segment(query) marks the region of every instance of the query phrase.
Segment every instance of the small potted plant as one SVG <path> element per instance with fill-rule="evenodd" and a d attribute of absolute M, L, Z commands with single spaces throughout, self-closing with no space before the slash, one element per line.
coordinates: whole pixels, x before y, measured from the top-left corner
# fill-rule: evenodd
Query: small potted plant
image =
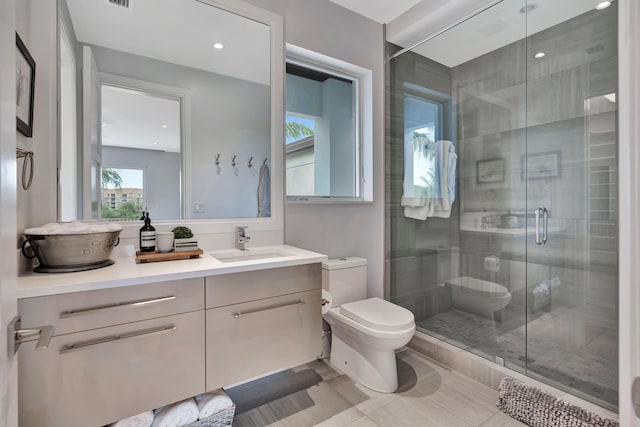
<path fill-rule="evenodd" d="M 172 231 L 174 234 L 174 248 L 175 252 L 181 252 L 194 251 L 198 249 L 198 245 L 197 241 L 194 237 L 193 233 L 190 228 L 182 226 L 177 226 Z"/>

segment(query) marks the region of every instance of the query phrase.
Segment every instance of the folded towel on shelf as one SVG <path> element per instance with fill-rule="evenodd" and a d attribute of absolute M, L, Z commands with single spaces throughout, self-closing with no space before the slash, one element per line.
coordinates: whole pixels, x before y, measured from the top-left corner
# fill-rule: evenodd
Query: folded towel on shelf
<path fill-rule="evenodd" d="M 186 400 L 162 407 L 155 410 L 155 418 L 151 427 L 177 427 L 192 423 L 198 420 L 198 407 L 194 399 L 192 398 Z"/>
<path fill-rule="evenodd" d="M 149 427 L 153 424 L 154 416 L 153 411 L 149 411 L 124 419 L 110 425 L 110 427 Z"/>
<path fill-rule="evenodd" d="M 212 392 L 202 394 L 195 397 L 199 412 L 199 419 L 201 420 L 209 417 L 214 414 L 233 406 L 232 400 L 221 390 L 217 390 Z"/>

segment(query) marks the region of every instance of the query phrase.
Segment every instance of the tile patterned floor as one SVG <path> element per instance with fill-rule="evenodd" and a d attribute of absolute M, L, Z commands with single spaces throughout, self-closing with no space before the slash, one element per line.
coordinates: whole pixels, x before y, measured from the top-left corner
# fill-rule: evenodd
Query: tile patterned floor
<path fill-rule="evenodd" d="M 319 426 L 326 427 L 401 427 L 405 426 L 442 427 L 515 427 L 524 425 L 499 411 L 496 406 L 497 392 L 460 374 L 423 357 L 413 350 L 407 349 L 398 353 L 399 391 L 392 394 L 377 393 L 355 383 L 348 377 L 339 373 L 323 362 L 317 361 L 291 370 L 292 376 L 312 369 L 321 379 L 316 383 L 285 396 L 237 414 L 234 420 L 234 427 L 282 426 L 291 427 Z"/>

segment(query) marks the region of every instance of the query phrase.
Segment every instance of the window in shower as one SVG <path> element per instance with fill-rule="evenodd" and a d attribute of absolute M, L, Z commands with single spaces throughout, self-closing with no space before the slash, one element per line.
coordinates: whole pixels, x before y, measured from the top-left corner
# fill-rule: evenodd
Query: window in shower
<path fill-rule="evenodd" d="M 442 138 L 443 105 L 414 95 L 405 95 L 404 102 L 404 135 L 405 157 L 404 193 L 406 197 L 425 198 L 435 198 L 435 142 Z"/>

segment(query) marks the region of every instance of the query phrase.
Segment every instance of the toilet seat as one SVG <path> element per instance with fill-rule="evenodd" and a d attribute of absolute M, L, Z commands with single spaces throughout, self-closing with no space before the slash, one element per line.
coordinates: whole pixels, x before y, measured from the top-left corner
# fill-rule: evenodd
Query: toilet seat
<path fill-rule="evenodd" d="M 340 308 L 340 314 L 350 319 L 367 328 L 378 331 L 387 332 L 405 331 L 413 326 L 415 322 L 413 313 L 404 308 L 379 298 L 374 297 L 367 299 L 344 304 Z"/>
<path fill-rule="evenodd" d="M 460 277 L 448 280 L 446 283 L 456 287 L 461 291 L 469 292 L 470 293 L 493 298 L 504 297 L 511 294 L 505 286 L 496 283 L 483 280 L 467 276 Z"/>

